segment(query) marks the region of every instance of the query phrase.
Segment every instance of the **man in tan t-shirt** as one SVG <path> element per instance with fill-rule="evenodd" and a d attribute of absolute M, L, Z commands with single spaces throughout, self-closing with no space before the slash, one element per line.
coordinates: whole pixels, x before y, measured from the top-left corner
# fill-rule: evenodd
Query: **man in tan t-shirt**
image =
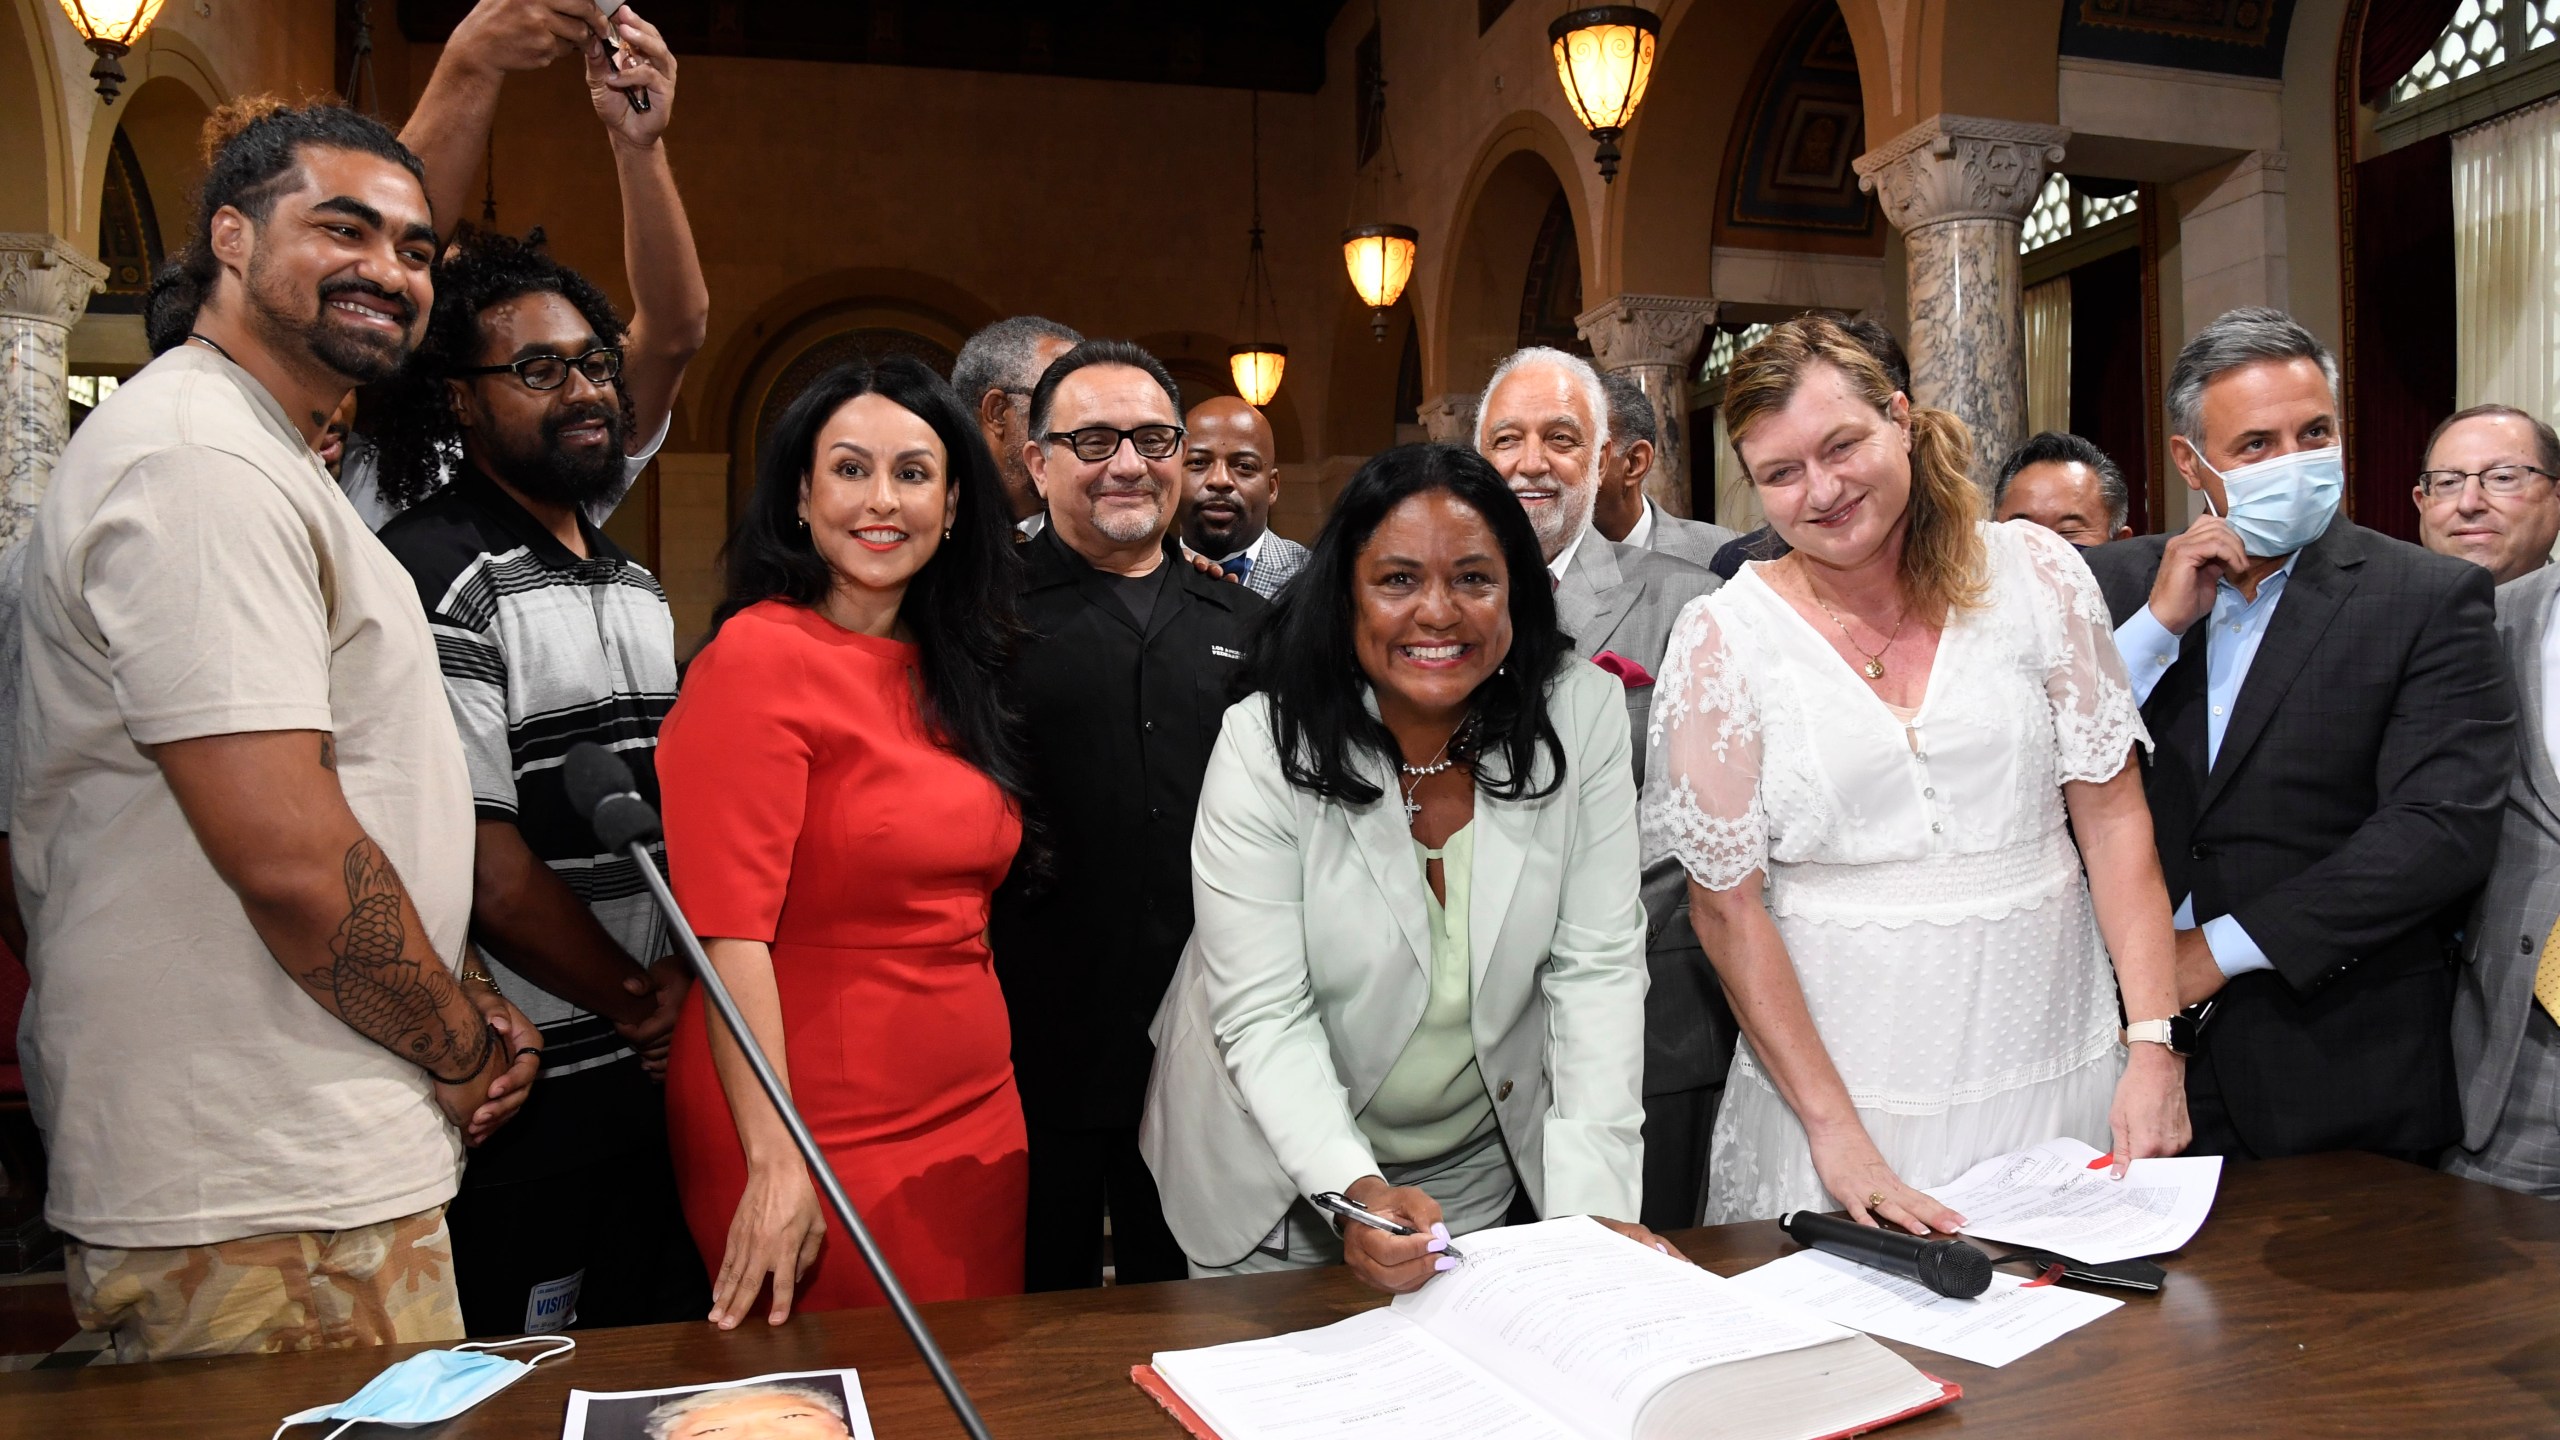
<path fill-rule="evenodd" d="M 470 908 L 473 813 L 466 768 L 415 589 L 324 472 L 309 443 L 353 383 L 389 376 L 408 356 L 425 318 L 435 240 L 416 161 L 378 122 L 332 106 L 271 113 L 242 128 L 212 163 L 184 264 L 203 295 L 190 342 L 154 361 L 88 418 L 55 467 L 31 537 L 13 861 L 30 928 L 33 987 L 24 1028 L 31 1096 L 51 1149 L 47 1219 L 73 1239 L 66 1266 L 74 1309 L 127 1359 L 460 1338 L 442 1206 L 455 1192 L 461 1154 L 520 1105 L 538 1062 L 534 1029 L 490 988 L 456 980 Z"/>

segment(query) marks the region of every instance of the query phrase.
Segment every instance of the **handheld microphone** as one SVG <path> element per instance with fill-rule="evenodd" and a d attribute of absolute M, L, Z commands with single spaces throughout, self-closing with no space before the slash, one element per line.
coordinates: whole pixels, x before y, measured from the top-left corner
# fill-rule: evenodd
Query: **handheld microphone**
<path fill-rule="evenodd" d="M 563 783 L 566 796 L 578 813 L 588 816 L 598 840 L 611 852 L 620 853 L 634 843 L 646 843 L 663 838 L 658 816 L 637 792 L 631 771 L 618 757 L 598 744 L 584 743 L 572 748 L 563 762 Z"/>
<path fill-rule="evenodd" d="M 567 797 L 589 820 L 600 842 L 633 860 L 703 989 L 706 1000 L 738 1045 L 765 1095 L 778 1112 L 819 1189 L 839 1219 L 971 1440 L 991 1440 L 983 1421 L 868 1230 L 698 940 L 646 846 L 663 834 L 658 815 L 636 791 L 636 783 L 626 763 L 600 745 L 585 741 L 573 747 L 564 759 L 563 780 Z"/>
<path fill-rule="evenodd" d="M 1800 1210 L 1779 1220 L 1781 1229 L 1800 1244 L 1913 1281 L 1942 1296 L 1963 1299 L 1976 1298 L 1987 1290 L 1993 1273 L 1991 1259 L 1979 1248 L 1960 1240 L 1931 1240 Z"/>

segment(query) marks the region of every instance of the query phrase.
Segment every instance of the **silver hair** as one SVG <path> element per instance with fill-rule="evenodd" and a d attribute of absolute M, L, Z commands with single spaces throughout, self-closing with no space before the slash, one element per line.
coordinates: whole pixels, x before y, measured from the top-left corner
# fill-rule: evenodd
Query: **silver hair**
<path fill-rule="evenodd" d="M 1585 359 L 1551 347 L 1533 346 L 1516 350 L 1497 366 L 1477 399 L 1473 444 L 1480 453 L 1483 449 L 1489 399 L 1504 380 L 1515 371 L 1533 365 L 1550 365 L 1564 370 L 1582 392 L 1596 432 L 1587 438 L 1594 452 L 1605 449 L 1610 439 L 1610 410 L 1605 386 L 1598 371 Z"/>
<path fill-rule="evenodd" d="M 974 416 L 987 391 L 1001 388 L 1028 393 L 1038 381 L 1040 371 L 1036 363 L 1038 345 L 1045 340 L 1061 340 L 1071 345 L 1081 343 L 1084 337 L 1071 328 L 1039 316 L 1017 316 L 992 323 L 969 337 L 956 358 L 950 379 L 963 406 Z"/>
<path fill-rule="evenodd" d="M 2171 373 L 2167 399 L 2172 431 L 2200 450 L 2205 442 L 2201 412 L 2203 393 L 2211 380 L 2234 369 L 2262 361 L 2316 360 L 2324 376 L 2334 405 L 2340 392 L 2340 369 L 2334 354 L 2288 313 L 2271 307 L 2243 307 L 2227 311 L 2195 334 L 2182 348 Z"/>
<path fill-rule="evenodd" d="M 1608 401 L 1608 432 L 1616 437 L 1622 447 L 1641 441 L 1660 448 L 1658 425 L 1652 401 L 1632 378 L 1620 372 L 1603 372 L 1601 379 Z"/>
<path fill-rule="evenodd" d="M 651 1410 L 643 1425 L 647 1440 L 667 1440 L 681 1420 L 704 1409 L 743 1398 L 775 1396 L 802 1400 L 825 1409 L 850 1428 L 847 1404 L 840 1395 L 811 1384 L 756 1384 L 704 1389 L 663 1402 Z"/>

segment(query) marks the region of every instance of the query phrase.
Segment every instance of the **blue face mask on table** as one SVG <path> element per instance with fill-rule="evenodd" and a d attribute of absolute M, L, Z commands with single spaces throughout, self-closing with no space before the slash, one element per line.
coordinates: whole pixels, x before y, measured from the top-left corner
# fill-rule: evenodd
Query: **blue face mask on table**
<path fill-rule="evenodd" d="M 274 1434 L 279 1437 L 294 1427 L 336 1420 L 343 1422 L 323 1440 L 331 1440 L 358 1423 L 380 1423 L 405 1426 L 432 1424 L 463 1414 L 528 1374 L 535 1366 L 573 1351 L 577 1342 L 566 1335 L 471 1343 L 418 1353 L 387 1367 L 346 1401 L 300 1411 L 286 1418 Z M 495 1350 L 530 1345 L 551 1346 L 528 1362 L 489 1353 Z"/>
<path fill-rule="evenodd" d="M 2343 446 L 2337 445 L 2295 451 L 2225 472 L 2216 469 L 2190 444 L 2197 461 L 2223 481 L 2229 508 L 2220 514 L 2238 535 L 2248 556 L 2263 558 L 2291 555 L 2318 538 L 2333 520 L 2343 494 Z"/>

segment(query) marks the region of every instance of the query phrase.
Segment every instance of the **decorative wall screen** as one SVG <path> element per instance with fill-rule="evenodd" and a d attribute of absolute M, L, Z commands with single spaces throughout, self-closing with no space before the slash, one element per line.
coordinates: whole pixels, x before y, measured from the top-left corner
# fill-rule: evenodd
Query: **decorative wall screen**
<path fill-rule="evenodd" d="M 2087 193 L 2066 174 L 2050 174 L 2022 227 L 2020 254 L 2029 254 L 2073 235 L 2086 233 L 2108 222 L 2136 212 L 2137 192 L 2128 188 L 2121 195 L 2101 196 Z"/>
<path fill-rule="evenodd" d="M 2398 105 L 2504 62 L 2508 57 L 2508 0 L 2462 0 L 2445 32 L 2431 48 L 2392 89 L 2389 104 Z M 2519 0 L 2520 8 L 2532 0 Z"/>

